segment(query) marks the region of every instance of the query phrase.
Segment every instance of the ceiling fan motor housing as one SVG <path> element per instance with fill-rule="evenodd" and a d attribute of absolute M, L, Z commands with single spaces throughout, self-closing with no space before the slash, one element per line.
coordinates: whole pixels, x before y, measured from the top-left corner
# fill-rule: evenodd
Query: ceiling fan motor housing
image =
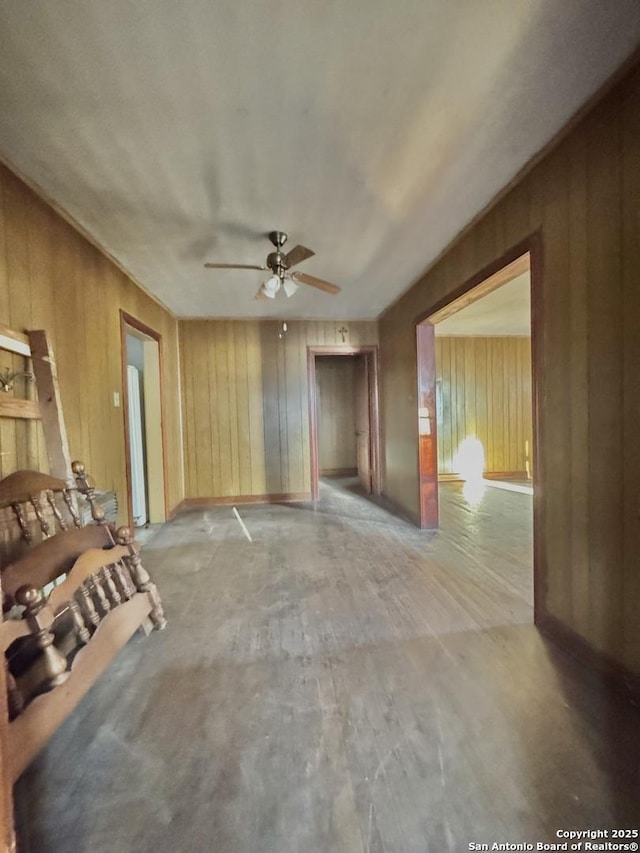
<path fill-rule="evenodd" d="M 272 270 L 274 274 L 280 275 L 284 273 L 289 267 L 285 254 L 279 251 L 277 251 L 269 254 L 266 262 L 268 267 Z"/>

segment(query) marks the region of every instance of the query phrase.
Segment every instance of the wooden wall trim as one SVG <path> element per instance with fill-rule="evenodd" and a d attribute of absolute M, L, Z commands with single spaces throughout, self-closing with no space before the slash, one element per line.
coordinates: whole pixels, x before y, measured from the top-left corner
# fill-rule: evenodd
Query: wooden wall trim
<path fill-rule="evenodd" d="M 607 688 L 622 696 L 633 705 L 640 706 L 640 676 L 632 672 L 605 653 L 597 650 L 585 639 L 551 614 L 546 613 L 537 622 L 537 626 L 541 634 L 563 650 L 591 672 L 595 672 L 602 680 Z M 584 674 L 589 675 L 589 671 Z"/>
<path fill-rule="evenodd" d="M 125 464 L 127 491 L 128 521 L 130 528 L 134 530 L 132 501 L 129 416 L 128 405 L 128 386 L 126 341 L 127 327 L 133 328 L 157 342 L 158 346 L 161 420 L 160 426 L 161 436 L 164 493 L 163 497 L 165 518 L 169 518 L 167 510 L 169 504 L 168 489 L 168 460 L 164 419 L 164 372 L 162 335 L 140 320 L 120 308 L 121 354 L 122 406 L 124 425 L 125 447 Z"/>
<path fill-rule="evenodd" d="M 497 290 L 529 270 L 529 261 L 528 252 L 525 253 L 509 263 L 505 266 L 501 266 L 495 273 L 484 279 L 474 287 L 468 289 L 458 298 L 446 303 L 444 307 L 429 316 L 429 321 L 434 325 L 452 316 L 456 313 Z"/>
<path fill-rule="evenodd" d="M 0 324 L 0 349 L 6 351 L 23 355 L 29 357 L 31 353 L 31 349 L 28 334 L 14 330 L 3 324 Z"/>
<path fill-rule="evenodd" d="M 435 329 L 430 321 L 426 320 L 416 326 L 417 392 L 417 446 L 420 523 L 421 529 L 437 529 L 439 525 L 437 427 Z"/>
<path fill-rule="evenodd" d="M 185 499 L 183 499 L 172 507 L 167 513 L 167 521 L 171 521 L 186 509 L 185 503 Z"/>
<path fill-rule="evenodd" d="M 538 624 L 539 620 L 543 617 L 547 598 L 547 568 L 544 538 L 544 483 L 541 465 L 541 443 L 542 427 L 541 416 L 544 382 L 543 340 L 544 322 L 544 258 L 542 238 L 540 232 L 536 232 L 527 240 L 530 263 L 531 344 L 532 398 L 532 451 L 533 455 L 532 478 L 534 488 L 533 503 L 533 561 L 534 583 L 534 623 Z"/>
<path fill-rule="evenodd" d="M 0 417 L 4 417 L 20 419 L 41 420 L 41 414 L 39 404 L 37 401 L 23 399 L 7 396 L 7 399 L 0 399 Z"/>
<path fill-rule="evenodd" d="M 308 395 L 309 436 L 310 450 L 310 469 L 311 497 L 314 501 L 319 498 L 319 463 L 317 401 L 317 386 L 315 356 L 310 347 L 307 347 L 307 373 Z"/>
<path fill-rule="evenodd" d="M 307 345 L 307 352 L 316 355 L 356 355 L 370 353 L 376 353 L 378 349 L 377 345 L 316 345 Z"/>
<path fill-rule="evenodd" d="M 513 246 L 496 259 L 485 266 L 449 293 L 437 300 L 415 318 L 414 323 L 418 325 L 427 319 L 431 321 L 432 317 L 443 319 L 446 309 L 466 296 L 469 292 L 482 285 L 488 280 L 499 280 L 501 271 L 506 268 L 513 269 L 512 265 L 521 270 L 522 264 L 521 259 L 531 253 L 531 247 L 540 243 L 540 232 L 535 232 Z M 508 276 L 501 283 L 501 285 L 512 279 Z M 531 260 L 524 266 L 530 266 Z"/>

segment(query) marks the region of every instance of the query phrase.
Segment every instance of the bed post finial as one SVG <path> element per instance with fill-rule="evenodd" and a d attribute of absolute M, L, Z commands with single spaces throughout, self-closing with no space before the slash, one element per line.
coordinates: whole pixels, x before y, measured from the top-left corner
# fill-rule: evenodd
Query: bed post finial
<path fill-rule="evenodd" d="M 97 505 L 95 497 L 95 488 L 89 483 L 84 464 L 78 460 L 74 460 L 71 466 L 79 493 L 83 495 L 89 504 L 92 518 L 95 524 L 104 525 L 107 523 L 103 509 Z"/>
<path fill-rule="evenodd" d="M 143 564 L 129 527 L 123 526 L 116 531 L 116 537 L 118 544 L 126 546 L 129 552 L 127 560 L 130 568 L 132 579 L 137 590 L 147 594 L 152 604 L 150 617 L 155 629 L 160 630 L 164 629 L 167 623 L 164 612 L 161 599 L 156 586 Z"/>
<path fill-rule="evenodd" d="M 50 629 L 53 623 L 53 615 L 49 608 L 45 609 L 45 602 L 41 599 L 39 590 L 29 585 L 23 585 L 16 590 L 15 599 L 18 604 L 25 607 L 24 617 L 28 624 L 37 646 L 41 650 L 44 661 L 45 676 L 44 683 L 47 689 L 51 689 L 65 682 L 69 676 L 66 658 L 54 645 L 55 638 Z"/>

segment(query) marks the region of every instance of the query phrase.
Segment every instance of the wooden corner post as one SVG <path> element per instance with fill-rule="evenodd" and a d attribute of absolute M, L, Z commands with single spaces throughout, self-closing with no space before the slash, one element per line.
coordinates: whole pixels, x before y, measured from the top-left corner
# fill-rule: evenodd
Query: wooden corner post
<path fill-rule="evenodd" d="M 71 461 L 59 387 L 56 364 L 46 331 L 42 330 L 28 331 L 29 343 L 43 429 L 49 462 L 50 474 L 73 485 L 74 480 L 71 468 Z"/>

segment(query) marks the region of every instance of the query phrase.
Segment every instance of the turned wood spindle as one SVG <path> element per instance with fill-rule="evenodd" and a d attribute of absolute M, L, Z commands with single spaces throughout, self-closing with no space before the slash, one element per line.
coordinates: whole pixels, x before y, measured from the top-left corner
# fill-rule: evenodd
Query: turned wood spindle
<path fill-rule="evenodd" d="M 45 674 L 44 688 L 51 689 L 65 682 L 69 676 L 66 658 L 54 645 L 55 637 L 49 629 L 53 623 L 53 619 L 50 609 L 44 609 L 44 603 L 40 598 L 39 592 L 34 586 L 23 585 L 15 592 L 15 601 L 26 609 L 23 617 L 26 621 L 43 658 Z"/>
<path fill-rule="evenodd" d="M 68 525 L 55 500 L 54 494 L 50 489 L 46 493 L 47 501 L 50 507 L 60 529 L 64 531 L 68 529 Z"/>
<path fill-rule="evenodd" d="M 114 573 L 118 581 L 124 597 L 126 600 L 130 600 L 136 592 L 136 589 L 129 574 L 127 566 L 121 561 L 113 565 Z"/>
<path fill-rule="evenodd" d="M 88 583 L 82 584 L 77 592 L 80 596 L 83 607 L 90 621 L 96 629 L 100 623 L 101 618 L 97 611 L 91 595 Z"/>
<path fill-rule="evenodd" d="M 103 525 L 107 524 L 104 512 L 102 508 L 98 506 L 95 497 L 95 488 L 89 484 L 84 464 L 77 460 L 72 463 L 72 471 L 74 475 L 79 492 L 84 495 L 90 507 L 92 518 L 95 524 Z"/>
<path fill-rule="evenodd" d="M 112 566 L 105 566 L 101 572 L 109 599 L 114 606 L 118 606 L 122 601 L 122 599 L 115 583 L 113 576 Z"/>
<path fill-rule="evenodd" d="M 52 534 L 51 527 L 44 515 L 41 502 L 38 495 L 29 495 L 29 501 L 33 507 L 43 535 L 46 538 L 50 538 Z"/>
<path fill-rule="evenodd" d="M 74 527 L 79 528 L 82 526 L 70 489 L 65 489 L 62 493 L 65 504 L 73 521 Z"/>
<path fill-rule="evenodd" d="M 29 544 L 32 540 L 33 536 L 27 524 L 22 504 L 18 502 L 12 503 L 12 508 L 17 519 L 21 532 L 22 538 Z"/>
<path fill-rule="evenodd" d="M 87 582 L 89 584 L 91 592 L 96 595 L 98 605 L 104 617 L 111 611 L 111 605 L 107 597 L 104 589 L 102 585 L 102 581 L 101 576 L 97 575 Z"/>
<path fill-rule="evenodd" d="M 142 564 L 140 556 L 133 539 L 131 531 L 128 527 L 121 527 L 115 532 L 118 543 L 126 546 L 129 552 L 128 562 L 130 566 L 131 576 L 137 590 L 147 594 L 151 603 L 150 617 L 155 630 L 163 630 L 167 624 L 161 600 L 156 586 L 145 568 Z"/>
<path fill-rule="evenodd" d="M 73 598 L 69 602 L 69 606 L 72 616 L 75 632 L 78 638 L 83 644 L 87 644 L 90 640 L 91 636 L 78 603 Z"/>

